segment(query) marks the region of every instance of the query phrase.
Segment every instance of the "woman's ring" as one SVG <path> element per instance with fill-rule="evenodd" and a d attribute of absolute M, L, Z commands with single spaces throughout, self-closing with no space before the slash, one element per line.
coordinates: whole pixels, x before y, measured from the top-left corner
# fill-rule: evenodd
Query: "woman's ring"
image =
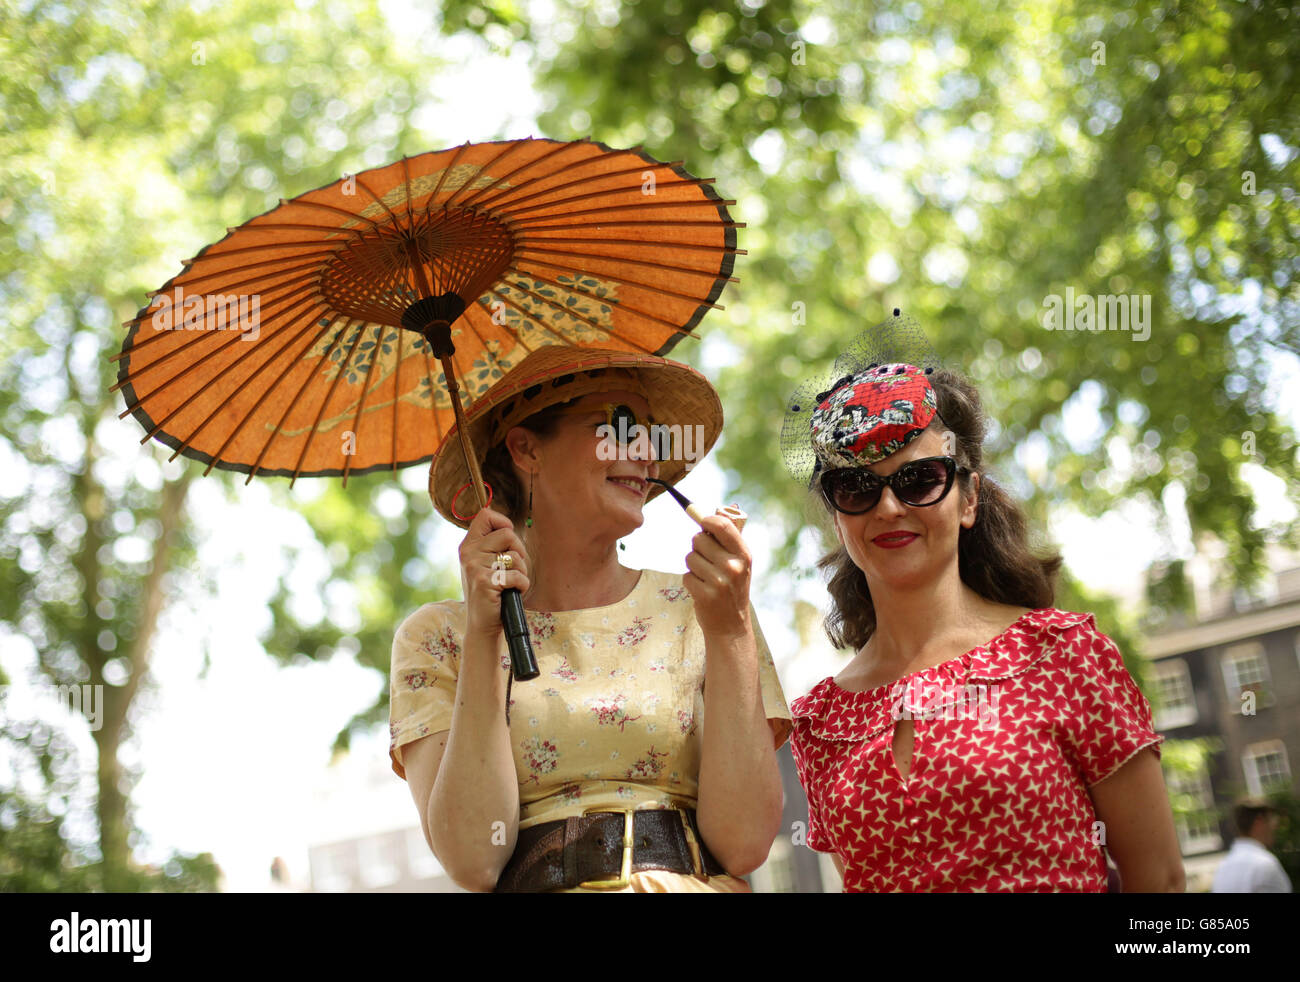
<path fill-rule="evenodd" d="M 513 557 L 507 552 L 498 553 L 492 567 L 495 570 L 509 570 L 513 568 Z"/>

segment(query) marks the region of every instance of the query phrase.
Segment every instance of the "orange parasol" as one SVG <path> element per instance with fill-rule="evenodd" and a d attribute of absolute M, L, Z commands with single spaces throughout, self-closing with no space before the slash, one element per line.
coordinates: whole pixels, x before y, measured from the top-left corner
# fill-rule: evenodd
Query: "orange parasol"
<path fill-rule="evenodd" d="M 254 475 L 342 477 L 427 462 L 465 408 L 535 349 L 556 344 L 664 354 L 695 328 L 732 276 L 736 227 L 709 179 L 693 178 L 678 163 L 659 163 L 638 149 L 614 150 L 594 141 L 523 140 L 465 145 L 397 161 L 303 194 L 245 223 L 195 257 L 127 325 L 116 388 L 149 438 L 213 467 Z M 474 452 L 465 447 L 475 492 L 486 504 Z"/>

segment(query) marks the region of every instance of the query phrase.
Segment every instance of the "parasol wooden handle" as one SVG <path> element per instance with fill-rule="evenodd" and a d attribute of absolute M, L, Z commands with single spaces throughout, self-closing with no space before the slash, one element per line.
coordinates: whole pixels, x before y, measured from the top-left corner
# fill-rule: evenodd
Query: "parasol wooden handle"
<path fill-rule="evenodd" d="M 456 421 L 457 431 L 471 481 L 477 500 L 477 511 L 485 507 L 488 501 L 484 486 L 480 467 L 470 441 L 464 412 L 459 395 L 459 389 L 449 355 L 439 359 L 442 366 L 445 381 L 451 400 Z"/>
<path fill-rule="evenodd" d="M 532 646 L 521 594 L 517 588 L 506 588 L 501 592 L 501 618 L 514 678 L 520 682 L 537 677 L 540 673 Z M 476 497 L 479 511 L 485 507 L 488 500 L 476 454 L 472 446 L 450 356 L 438 356 L 454 411 L 458 436 Z M 431 467 L 430 482 L 431 497 L 433 492 Z"/>
<path fill-rule="evenodd" d="M 506 588 L 501 592 L 501 618 L 514 678 L 520 682 L 537 677 L 540 673 L 533 650 L 521 594 L 517 588 Z M 460 441 L 480 510 L 486 506 L 488 500 L 476 454 L 473 450 L 449 357 L 440 358 L 454 409 Z"/>

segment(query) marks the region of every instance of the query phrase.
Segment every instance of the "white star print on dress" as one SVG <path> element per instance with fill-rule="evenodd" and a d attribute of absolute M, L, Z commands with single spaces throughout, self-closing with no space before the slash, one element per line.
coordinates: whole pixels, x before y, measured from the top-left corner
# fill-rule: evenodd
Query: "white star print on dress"
<path fill-rule="evenodd" d="M 845 892 L 1104 891 L 1107 878 L 1097 821 L 1087 789 L 1110 775 L 1145 747 L 1160 748 L 1148 705 L 1125 668 L 1115 644 L 1097 630 L 1093 615 L 1042 609 L 1029 611 L 990 643 L 886 686 L 860 692 L 844 691 L 829 677 L 793 704 L 792 752 L 809 802 L 809 847 L 841 857 Z M 905 780 L 894 761 L 892 742 L 902 694 L 940 693 L 913 715 L 914 741 L 912 764 Z M 960 704 L 963 695 L 984 700 L 979 712 Z M 911 697 L 902 703 L 905 711 L 917 704 Z"/>

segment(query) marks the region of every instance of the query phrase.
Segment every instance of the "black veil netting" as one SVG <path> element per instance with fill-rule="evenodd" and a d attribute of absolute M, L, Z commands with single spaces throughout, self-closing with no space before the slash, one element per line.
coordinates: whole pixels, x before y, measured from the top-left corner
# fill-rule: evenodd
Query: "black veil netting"
<path fill-rule="evenodd" d="M 892 317 L 864 331 L 849 343 L 830 368 L 805 380 L 787 402 L 780 443 L 781 454 L 787 468 L 795 479 L 810 487 L 820 472 L 820 466 L 810 439 L 812 411 L 832 393 L 860 373 L 878 365 L 905 364 L 932 371 L 943 367 L 916 319 L 895 308 Z"/>

